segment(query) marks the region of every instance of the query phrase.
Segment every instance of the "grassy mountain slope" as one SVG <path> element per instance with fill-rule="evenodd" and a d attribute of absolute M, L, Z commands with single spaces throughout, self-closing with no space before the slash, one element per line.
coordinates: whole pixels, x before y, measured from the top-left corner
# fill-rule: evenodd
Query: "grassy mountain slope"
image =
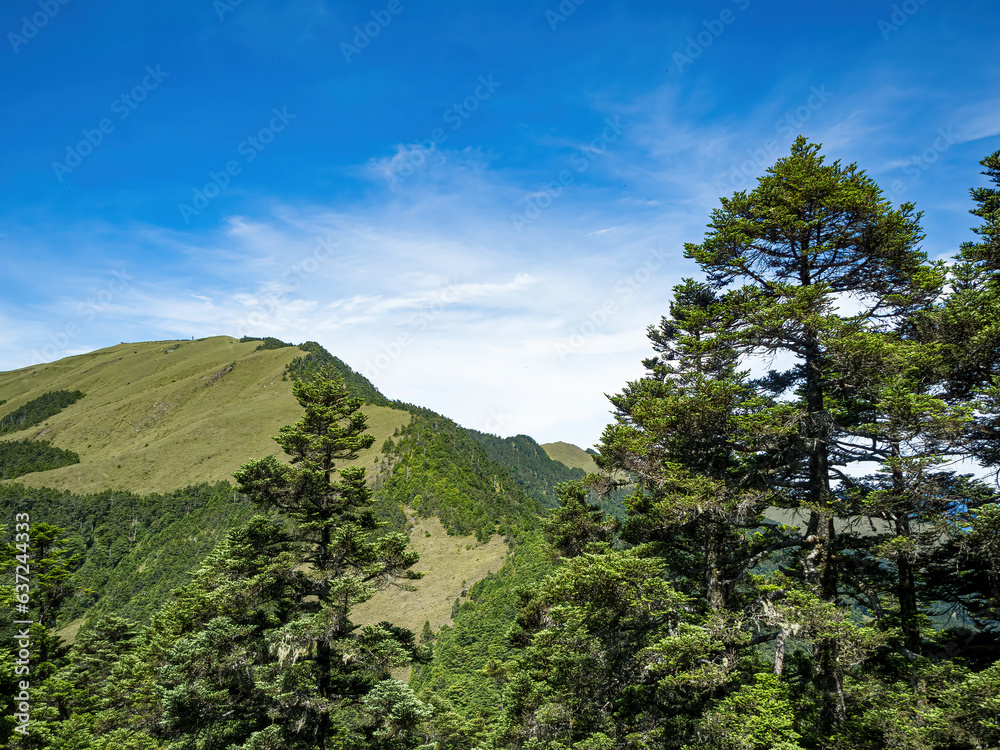
<path fill-rule="evenodd" d="M 248 458 L 281 452 L 270 437 L 299 417 L 300 409 L 291 394 L 291 380 L 282 378 L 286 367 L 305 355 L 299 347 L 260 348 L 260 342 L 214 337 L 195 341 L 171 341 L 124 344 L 51 363 L 0 374 L 0 401 L 6 400 L 5 410 L 12 410 L 50 391 L 79 389 L 86 395 L 33 429 L 18 433 L 18 437 L 50 440 L 55 447 L 78 453 L 81 463 L 21 477 L 20 483 L 88 493 L 114 487 L 142 493 L 164 492 L 194 484 L 226 480 Z M 403 410 L 371 405 L 365 408 L 378 443 L 411 418 Z M 374 466 L 378 451 L 369 451 L 360 460 L 361 465 Z"/>
<path fill-rule="evenodd" d="M 573 469 L 579 469 L 589 474 L 598 471 L 592 455 L 575 445 L 560 441 L 551 443 L 542 444 L 541 447 L 551 460 L 557 461 Z"/>
<path fill-rule="evenodd" d="M 419 633 L 424 623 L 428 621 L 435 632 L 452 623 L 452 611 L 455 603 L 468 596 L 469 588 L 478 581 L 501 568 L 507 555 L 508 547 L 499 536 L 495 535 L 486 543 L 481 543 L 473 535 L 463 536 L 448 534 L 438 518 L 410 518 L 413 525 L 410 529 L 411 548 L 421 556 L 416 568 L 425 573 L 422 579 L 407 582 L 413 590 L 391 588 L 380 591 L 370 600 L 352 608 L 352 619 L 362 624 L 386 620 Z"/>
<path fill-rule="evenodd" d="M 519 592 L 534 587 L 555 569 L 555 561 L 552 552 L 536 528 L 516 537 L 515 549 L 507 557 L 502 567 L 471 586 L 453 611 L 453 622 L 434 632 L 434 657 L 432 663 L 414 669 L 410 682 L 415 690 L 429 689 L 445 697 L 470 718 L 480 716 L 484 719 L 500 709 L 500 692 L 495 681 L 481 671 L 492 661 L 502 663 L 513 654 L 506 637 L 521 604 Z"/>
<path fill-rule="evenodd" d="M 534 525 L 543 509 L 501 462 L 493 461 L 471 432 L 432 411 L 387 400 L 373 385 L 316 344 L 294 347 L 275 340 L 212 339 L 128 344 L 0 375 L 1 412 L 12 414 L 47 392 L 79 389 L 84 395 L 15 436 L 78 451 L 82 463 L 29 475 L 0 485 L 0 522 L 27 510 L 33 519 L 64 527 L 85 557 L 73 581 L 79 592 L 65 608 L 63 624 L 113 612 L 145 621 L 233 526 L 256 511 L 233 492 L 231 472 L 251 458 L 282 453 L 270 436 L 302 415 L 285 374 L 306 375 L 327 363 L 345 374 L 350 390 L 376 403 L 364 406 L 377 442 L 357 462 L 367 467 L 376 491 L 377 512 L 398 530 L 416 522 L 412 543 L 428 557 L 420 567 L 429 573 L 414 592 L 387 591 L 358 616 L 418 627 L 430 619 L 437 628 L 450 619 L 453 602 L 476 580 L 501 566 L 509 548 L 502 537 Z"/>

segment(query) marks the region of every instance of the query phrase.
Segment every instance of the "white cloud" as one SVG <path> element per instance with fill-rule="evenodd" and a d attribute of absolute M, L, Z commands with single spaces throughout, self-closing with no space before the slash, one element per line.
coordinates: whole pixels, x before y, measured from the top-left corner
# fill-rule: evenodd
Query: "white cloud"
<path fill-rule="evenodd" d="M 808 103 L 811 83 L 776 82 L 775 96 L 735 121 L 701 116 L 719 104 L 704 90 L 680 109 L 677 88 L 665 87 L 625 102 L 603 97 L 596 123 L 609 114 L 622 117 L 623 133 L 518 233 L 510 217 L 561 168 L 555 159 L 537 174 L 517 175 L 495 168 L 492 156 L 478 149 L 444 149 L 406 143 L 357 167 L 370 189 L 363 200 L 333 205 L 274 204 L 257 214 L 230 216 L 217 231 L 197 235 L 146 226 L 115 228 L 88 224 L 64 228 L 55 239 L 13 231 L 5 241 L 21 257 L 35 257 L 34 248 L 55 241 L 96 251 L 98 267 L 84 259 L 62 276 L 74 280 L 47 289 L 26 270 L 18 280 L 34 284 L 44 300 L 34 321 L 0 301 L 0 320 L 14 321 L 0 338 L 9 368 L 28 363 L 41 344 L 58 337 L 79 308 L 108 284 L 107 269 L 123 257 L 134 280 L 56 351 L 57 355 L 125 340 L 217 335 L 269 335 L 296 342 L 316 340 L 374 381 L 387 395 L 434 408 L 468 426 L 501 434 L 528 433 L 541 441 L 566 440 L 590 447 L 610 420 L 606 393 L 614 393 L 641 374 L 641 359 L 650 354 L 644 330 L 668 310 L 672 286 L 699 269 L 682 255 L 683 242 L 700 242 L 710 211 L 718 205 L 720 186 L 736 168 L 747 186 L 789 148 L 790 138 L 779 132 L 778 120 Z M 875 125 L 904 95 L 876 81 L 857 93 L 834 96 L 809 112 L 807 136 L 831 142 L 830 155 L 890 172 L 906 165 L 909 152 L 927 139 L 923 128 L 887 150 L 894 129 Z M 587 142 L 565 138 L 557 144 L 567 154 Z"/>
<path fill-rule="evenodd" d="M 1000 99 L 995 98 L 976 102 L 972 107 L 964 107 L 955 114 L 954 121 L 962 124 L 958 127 L 960 143 L 969 142 L 1000 135 Z"/>

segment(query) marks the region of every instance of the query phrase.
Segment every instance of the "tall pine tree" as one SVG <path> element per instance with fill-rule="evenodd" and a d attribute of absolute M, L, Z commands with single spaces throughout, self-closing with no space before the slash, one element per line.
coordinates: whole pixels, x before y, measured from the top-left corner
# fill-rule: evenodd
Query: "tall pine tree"
<path fill-rule="evenodd" d="M 822 601 L 838 605 L 845 592 L 844 552 L 851 539 L 838 539 L 843 520 L 856 515 L 863 504 L 855 490 L 856 466 L 893 461 L 892 437 L 872 441 L 873 406 L 885 406 L 885 387 L 875 388 L 861 409 L 850 358 L 836 355 L 860 335 L 889 335 L 909 316 L 931 305 L 941 291 L 945 272 L 918 248 L 923 235 L 912 203 L 895 208 L 856 164 L 826 163 L 819 146 L 799 137 L 788 155 L 769 168 L 754 190 L 722 198 L 702 243 L 686 245 L 686 255 L 700 264 L 708 280 L 702 286 L 690 281 L 678 288 L 672 317 L 650 333 L 660 357 L 646 363 L 650 375 L 615 398 L 617 423 L 607 430 L 602 448 L 606 468 L 633 468 L 647 461 L 651 473 L 625 527 L 663 529 L 665 511 L 710 522 L 706 508 L 719 508 L 718 529 L 737 528 L 733 537 L 719 536 L 714 543 L 706 525 L 688 527 L 705 550 L 701 570 L 729 581 L 756 564 L 784 549 L 799 551 L 796 565 L 772 556 Z M 819 635 L 815 647 L 812 682 L 818 700 L 818 734 L 829 736 L 840 730 L 846 718 L 843 682 L 847 643 Z M 804 517 L 804 534 L 788 527 L 760 538 L 738 531 L 740 516 L 755 524 L 766 505 L 782 506 Z M 736 369 L 769 363 L 781 367 L 756 380 Z M 714 592 L 710 578 L 703 589 L 716 607 L 725 601 L 725 591 Z M 674 500 L 657 508 L 656 496 L 674 484 Z M 731 564 L 717 569 L 728 555 Z"/>
<path fill-rule="evenodd" d="M 359 629 L 350 620 L 350 607 L 400 579 L 420 577 L 410 570 L 418 556 L 408 549 L 405 533 L 381 533 L 382 522 L 374 515 L 364 469 L 355 465 L 337 469 L 339 463 L 354 460 L 375 441 L 366 431 L 367 419 L 359 409 L 363 400 L 350 396 L 344 383 L 326 369 L 310 381 L 296 381 L 292 391 L 306 413 L 293 425 L 283 427 L 276 440 L 290 457 L 290 466 L 271 456 L 246 463 L 235 474 L 240 490 L 263 509 L 277 511 L 287 522 L 285 538 L 292 543 L 302 579 L 293 609 L 280 637 L 299 663 L 296 678 L 314 681 L 316 692 L 303 708 L 304 735 L 311 735 L 312 747 L 330 748 L 345 731 L 346 715 L 354 711 L 388 667 L 409 663 L 414 652 L 412 634 L 384 624 L 376 628 Z M 275 673 L 273 691 L 295 690 L 286 673 Z"/>

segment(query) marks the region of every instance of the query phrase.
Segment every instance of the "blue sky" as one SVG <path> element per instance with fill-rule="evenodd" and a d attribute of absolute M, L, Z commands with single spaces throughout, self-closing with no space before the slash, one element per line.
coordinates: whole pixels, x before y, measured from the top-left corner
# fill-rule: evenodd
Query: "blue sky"
<path fill-rule="evenodd" d="M 479 430 L 594 445 L 610 416 L 606 398 L 641 373 L 646 327 L 667 311 L 672 286 L 699 270 L 682 256 L 683 242 L 698 242 L 719 196 L 746 188 L 802 134 L 822 145 L 827 158 L 859 163 L 897 202 L 913 200 L 924 213 L 925 248 L 932 257 L 949 257 L 971 234 L 969 187 L 984 184 L 978 161 L 1000 147 L 1000 12 L 996 0 L 804 3 L 727 0 L 688 3 L 513 0 L 507 2 L 183 0 L 161 3 L 10 0 L 0 10 L 0 245 L 4 286 L 0 301 L 0 369 L 7 370 L 128 341 L 246 334 L 318 341 L 374 381 L 386 395 L 427 406 Z"/>

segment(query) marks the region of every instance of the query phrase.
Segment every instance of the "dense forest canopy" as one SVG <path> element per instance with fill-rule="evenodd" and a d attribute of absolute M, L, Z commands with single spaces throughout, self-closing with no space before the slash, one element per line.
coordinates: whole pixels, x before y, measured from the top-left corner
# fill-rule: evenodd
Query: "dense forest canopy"
<path fill-rule="evenodd" d="M 12 749 L 253 750 L 293 748 L 632 750 L 637 748 L 831 750 L 894 748 L 976 750 L 1000 746 L 1000 508 L 994 476 L 1000 469 L 1000 151 L 982 160 L 990 185 L 972 190 L 975 237 L 947 264 L 923 253 L 921 215 L 911 203 L 894 206 L 858 165 L 827 161 L 818 145 L 800 137 L 751 189 L 722 198 L 701 241 L 684 247 L 703 273 L 676 286 L 664 316 L 647 330 L 652 349 L 642 376 L 611 397 L 615 420 L 604 431 L 593 475 L 554 468 L 533 440 L 473 434 L 431 412 L 406 405 L 413 419 L 383 444 L 373 477 L 349 462 L 373 444 L 361 403 L 393 403 L 315 344 L 285 370 L 304 415 L 276 438 L 288 458 L 250 458 L 235 475 L 236 487 L 183 491 L 157 501 L 181 534 L 213 549 L 161 602 L 137 610 L 134 593 L 101 597 L 102 572 L 158 538 L 123 538 L 123 522 L 156 515 L 148 500 L 120 494 L 77 498 L 38 491 L 17 506 L 17 489 L 4 488 L 8 512 L 1 595 L 30 621 L 30 679 L 20 672 L 12 623 L 4 624 L 2 737 Z M 379 590 L 420 578 L 405 531 L 405 511 L 440 517 L 450 532 L 504 537 L 510 551 L 502 568 L 456 597 L 450 625 L 416 634 L 390 623 L 355 625 L 351 610 Z M 56 631 L 91 606 L 95 609 L 71 646 Z M 55 406 L 29 403 L 5 418 L 22 425 Z M 613 516 L 594 496 L 617 492 L 625 507 Z M 196 539 L 189 516 L 218 530 L 220 538 Z M 59 509 L 26 530 L 25 509 Z M 17 567 L 31 565 L 31 592 L 14 584 Z M 13 698 L 30 681 L 30 721 Z M 134 570 L 127 579 L 140 588 L 157 580 Z M 86 529 L 80 509 L 109 522 Z M 277 339 L 260 339 L 262 349 L 288 346 Z"/>

